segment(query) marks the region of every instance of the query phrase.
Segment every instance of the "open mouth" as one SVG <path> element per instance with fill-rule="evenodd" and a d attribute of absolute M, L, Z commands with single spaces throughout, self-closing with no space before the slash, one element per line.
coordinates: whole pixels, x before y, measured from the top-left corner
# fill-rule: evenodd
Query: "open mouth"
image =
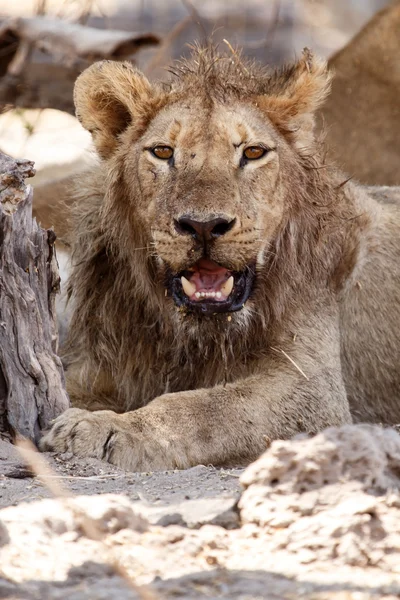
<path fill-rule="evenodd" d="M 177 306 L 184 306 L 191 310 L 206 314 L 237 311 L 241 309 L 249 297 L 253 287 L 254 277 L 254 269 L 250 266 L 241 272 L 231 271 L 211 260 L 202 257 L 192 267 L 168 278 L 168 287 Z"/>

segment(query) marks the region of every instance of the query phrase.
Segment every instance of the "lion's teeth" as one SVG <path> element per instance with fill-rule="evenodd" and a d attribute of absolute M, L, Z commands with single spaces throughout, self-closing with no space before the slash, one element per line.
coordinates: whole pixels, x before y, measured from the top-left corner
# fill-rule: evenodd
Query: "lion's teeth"
<path fill-rule="evenodd" d="M 232 276 L 230 276 L 228 280 L 220 287 L 221 292 L 227 297 L 229 296 L 232 291 L 234 284 L 234 277 Z"/>
<path fill-rule="evenodd" d="M 213 298 L 221 298 L 222 296 L 221 292 L 209 291 L 211 292 L 202 291 L 201 292 L 197 292 L 194 294 L 196 298 L 196 299 Z"/>
<path fill-rule="evenodd" d="M 196 286 L 193 284 L 183 276 L 181 278 L 182 287 L 186 295 L 190 297 L 191 296 L 196 292 Z"/>

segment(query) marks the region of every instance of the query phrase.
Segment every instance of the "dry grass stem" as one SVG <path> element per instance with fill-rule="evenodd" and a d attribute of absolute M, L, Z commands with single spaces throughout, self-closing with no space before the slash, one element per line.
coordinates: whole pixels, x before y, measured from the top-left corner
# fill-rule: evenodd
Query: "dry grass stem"
<path fill-rule="evenodd" d="M 67 498 L 72 494 L 61 484 L 53 480 L 54 475 L 46 460 L 37 450 L 33 444 L 27 439 L 19 436 L 16 441 L 16 447 L 22 458 L 34 475 L 38 477 L 54 496 L 63 498 Z"/>
<path fill-rule="evenodd" d="M 128 586 L 133 589 L 141 600 L 160 600 L 160 596 L 155 594 L 150 590 L 143 586 L 138 587 L 133 578 L 121 563 L 119 557 L 115 555 L 115 551 L 107 545 L 104 539 L 104 534 L 94 520 L 80 507 L 76 505 L 72 494 L 57 481 L 61 477 L 55 476 L 44 457 L 40 454 L 32 443 L 25 438 L 19 437 L 16 441 L 16 446 L 22 458 L 32 471 L 44 484 L 51 492 L 55 496 L 60 498 L 66 508 L 70 510 L 78 520 L 83 531 L 88 538 L 99 542 L 102 546 L 104 550 L 107 563 L 113 568 L 114 572 L 124 579 Z"/>
<path fill-rule="evenodd" d="M 279 348 L 277 348 L 271 347 L 272 350 L 279 353 L 283 354 L 291 363 L 300 373 L 308 382 L 309 378 L 295 361 L 283 350 Z"/>
<path fill-rule="evenodd" d="M 236 62 L 244 72 L 248 74 L 249 72 L 240 59 L 239 55 L 238 57 L 238 52 L 236 51 L 228 40 L 224 38 L 223 41 L 228 47 L 234 58 Z"/>

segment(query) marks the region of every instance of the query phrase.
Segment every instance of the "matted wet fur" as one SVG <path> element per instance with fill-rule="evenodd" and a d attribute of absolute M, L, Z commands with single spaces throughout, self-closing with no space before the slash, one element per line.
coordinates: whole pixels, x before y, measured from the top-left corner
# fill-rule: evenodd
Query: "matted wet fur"
<path fill-rule="evenodd" d="M 330 77 L 325 65 L 306 51 L 297 63 L 273 72 L 241 60 L 238 55 L 225 56 L 199 48 L 190 61 L 174 65 L 172 82 L 154 85 L 128 63 L 98 62 L 77 79 L 75 97 L 78 118 L 92 134 L 100 163 L 78 182 L 72 272 L 69 285 L 74 310 L 68 346 L 68 387 L 74 407 L 61 416 L 43 440 L 42 448 L 104 458 L 122 467 L 135 470 L 183 468 L 198 464 L 244 464 L 259 455 L 270 441 L 357 420 L 390 423 L 400 420 L 399 330 L 400 306 L 398 286 L 400 263 L 398 188 L 363 188 L 353 184 L 323 162 L 323 153 L 313 135 L 314 113 L 328 92 Z"/>

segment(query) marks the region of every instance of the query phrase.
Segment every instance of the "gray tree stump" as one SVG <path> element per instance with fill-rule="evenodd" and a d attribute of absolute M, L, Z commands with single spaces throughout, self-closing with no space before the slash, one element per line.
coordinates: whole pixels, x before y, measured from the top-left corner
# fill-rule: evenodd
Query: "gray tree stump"
<path fill-rule="evenodd" d="M 25 184 L 25 179 L 34 175 L 33 163 L 25 160 L 14 160 L 0 152 L 0 432 L 18 433 L 34 441 L 38 440 L 41 431 L 49 426 L 49 422 L 70 406 L 65 388 L 63 368 L 57 353 L 58 347 L 57 325 L 55 318 L 55 297 L 59 289 L 58 267 L 54 249 L 55 235 L 53 231 L 41 229 L 32 217 L 32 188 Z"/>

